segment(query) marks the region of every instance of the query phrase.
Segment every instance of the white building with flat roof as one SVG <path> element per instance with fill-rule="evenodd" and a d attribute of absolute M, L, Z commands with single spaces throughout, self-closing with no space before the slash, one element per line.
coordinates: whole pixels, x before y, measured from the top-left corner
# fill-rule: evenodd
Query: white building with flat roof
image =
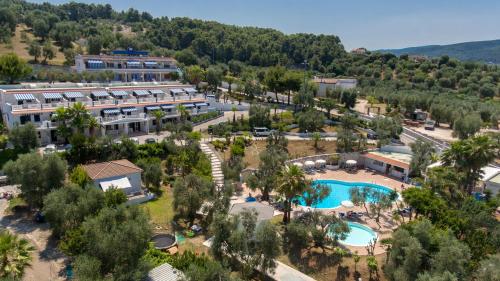
<path fill-rule="evenodd" d="M 31 122 L 37 128 L 42 145 L 53 143 L 64 142 L 57 134 L 58 123 L 54 119 L 54 115 L 58 107 L 70 107 L 78 102 L 83 104 L 97 120 L 99 125 L 94 134 L 104 136 L 114 136 L 144 134 L 154 130 L 156 126 L 156 119 L 151 113 L 156 110 L 162 110 L 165 114 L 161 121 L 162 123 L 173 122 L 177 121 L 180 116 L 178 106 L 183 105 L 191 116 L 205 113 L 214 109 L 204 95 L 199 93 L 190 85 L 175 83 L 137 83 L 132 85 L 84 86 L 77 84 L 70 84 L 54 87 L 48 86 L 44 88 L 18 86 L 13 88 L 2 90 L 0 85 L 0 102 L 4 123 L 9 129 L 17 125 L 21 125 Z"/>
<path fill-rule="evenodd" d="M 318 91 L 317 96 L 320 97 L 325 97 L 326 95 L 327 90 L 344 89 L 344 90 L 349 89 L 354 89 L 357 85 L 357 79 L 349 78 L 328 78 L 314 77 L 313 82 L 317 84 L 318 86 Z"/>

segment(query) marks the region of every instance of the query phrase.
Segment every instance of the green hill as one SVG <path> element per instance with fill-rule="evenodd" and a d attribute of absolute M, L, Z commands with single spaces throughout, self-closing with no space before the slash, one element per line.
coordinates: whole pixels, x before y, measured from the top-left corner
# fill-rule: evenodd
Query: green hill
<path fill-rule="evenodd" d="M 379 51 L 390 53 L 397 55 L 407 54 L 412 55 L 422 55 L 430 57 L 438 57 L 443 55 L 447 55 L 451 57 L 456 58 L 462 61 L 476 61 L 494 64 L 500 64 L 500 39 L 498 40 L 480 41 L 459 43 L 447 45 L 432 45 L 399 49 L 389 49 L 381 50 Z"/>

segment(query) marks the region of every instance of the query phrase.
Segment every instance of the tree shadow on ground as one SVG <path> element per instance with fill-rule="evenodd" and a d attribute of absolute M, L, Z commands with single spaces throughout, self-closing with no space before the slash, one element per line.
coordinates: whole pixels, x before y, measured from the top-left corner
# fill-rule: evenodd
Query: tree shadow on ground
<path fill-rule="evenodd" d="M 311 273 L 315 273 L 334 266 L 339 265 L 342 260 L 339 256 L 328 252 L 319 251 L 315 249 L 309 250 L 311 251 L 305 250 L 300 252 L 296 250 L 290 250 L 287 254 L 290 262 L 300 270 L 307 274 Z"/>

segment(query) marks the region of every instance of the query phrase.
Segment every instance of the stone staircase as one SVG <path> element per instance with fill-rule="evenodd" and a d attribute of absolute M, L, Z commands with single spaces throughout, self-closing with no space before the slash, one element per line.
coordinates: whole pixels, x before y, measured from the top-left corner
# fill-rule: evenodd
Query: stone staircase
<path fill-rule="evenodd" d="M 213 180 L 216 186 L 216 187 L 220 187 L 224 185 L 224 176 L 221 167 L 221 162 L 214 151 L 206 144 L 208 143 L 200 143 L 200 147 L 203 153 L 205 153 L 209 158 L 211 163 Z"/>

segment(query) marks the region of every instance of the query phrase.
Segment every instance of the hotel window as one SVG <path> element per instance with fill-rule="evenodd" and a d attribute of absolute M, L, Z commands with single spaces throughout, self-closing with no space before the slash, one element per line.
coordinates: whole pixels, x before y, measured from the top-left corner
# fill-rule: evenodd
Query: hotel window
<path fill-rule="evenodd" d="M 373 160 L 373 164 L 378 166 L 382 166 L 380 167 L 384 166 L 384 163 L 380 161 L 376 160 Z"/>
<path fill-rule="evenodd" d="M 402 168 L 397 166 L 393 166 L 395 171 L 400 172 L 398 173 L 403 173 L 406 171 Z"/>
<path fill-rule="evenodd" d="M 40 122 L 40 115 L 39 114 L 35 114 L 34 117 L 34 122 Z"/>

